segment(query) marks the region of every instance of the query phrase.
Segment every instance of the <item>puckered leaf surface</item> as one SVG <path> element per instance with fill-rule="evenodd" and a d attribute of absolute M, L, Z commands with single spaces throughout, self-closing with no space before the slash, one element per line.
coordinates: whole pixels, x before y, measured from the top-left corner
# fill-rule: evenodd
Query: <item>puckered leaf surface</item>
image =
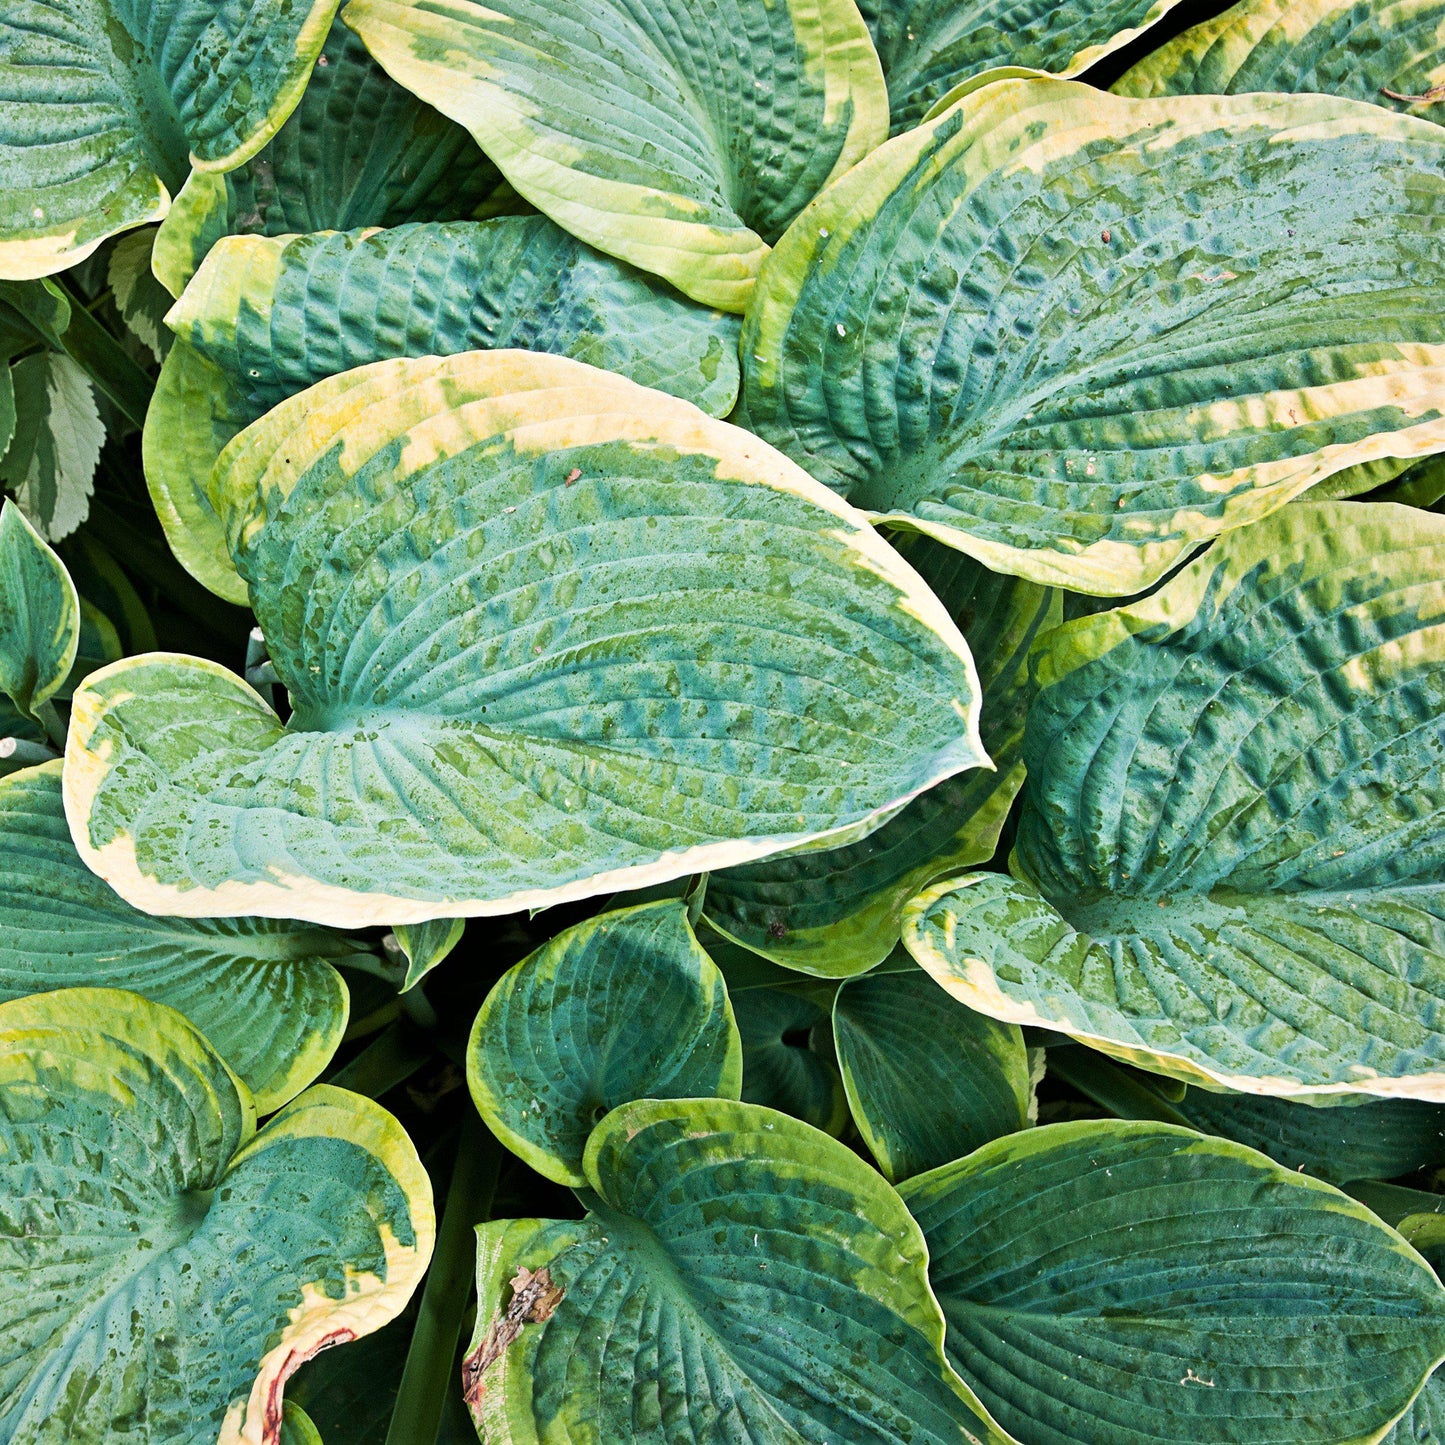
<path fill-rule="evenodd" d="M 391 75 L 433 106 L 467 127 L 519 193 L 583 241 L 667 279 L 702 303 L 741 312 L 767 247 L 827 181 L 847 170 L 886 136 L 888 103 L 882 75 L 865 25 L 852 0 L 726 0 L 703 6 L 687 0 L 596 0 L 583 7 L 556 0 L 425 0 L 350 0 L 344 16 Z"/>
<path fill-rule="evenodd" d="M 892 134 L 913 128 L 957 85 L 989 69 L 1010 65 L 1072 77 L 1135 39 L 1172 9 L 1177 0 L 1023 0 L 980 0 L 962 5 L 953 0 L 862 0 L 859 6 L 874 39 L 888 86 Z"/>
<path fill-rule="evenodd" d="M 302 0 L 281 6 L 250 0 L 8 0 L 0 20 L 0 276 L 23 279 L 45 276 L 81 261 L 112 234 L 163 217 L 189 166 L 212 171 L 230 170 L 254 155 L 279 128 L 302 95 L 339 0 Z"/>
<path fill-rule="evenodd" d="M 487 1125 L 504 1143 L 546 1177 L 577 1187 L 587 1184 L 582 1157 L 594 1126 L 613 1108 L 640 1098 L 738 1098 L 742 1075 L 741 1045 L 723 977 L 692 931 L 683 901 L 665 901 L 604 913 L 566 930 L 506 973 L 488 995 L 473 1027 L 467 1054 L 467 1078 L 473 1100 Z"/>
<path fill-rule="evenodd" d="M 1439 0 L 1393 0 L 1387 4 L 1368 4 L 1355 0 L 1243 0 L 1221 14 L 1184 32 L 1132 67 L 1113 87 L 1116 93 L 1133 96 L 1192 94 L 1240 94 L 1251 91 L 1314 92 L 1341 95 L 1438 121 L 1445 120 L 1444 95 L 1429 100 L 1428 94 L 1445 83 L 1445 5 Z"/>
<path fill-rule="evenodd" d="M 904 940 L 925 968 L 966 1004 L 996 1017 L 1065 1031 L 1116 1056 L 1187 1080 L 1258 1093 L 1395 1095 L 1445 1102 L 1445 905 L 1445 518 L 1392 504 L 1299 502 L 1249 530 L 1231 534 L 1144 602 L 1065 624 L 1042 641 L 1024 751 L 1029 773 L 1011 871 L 938 882 L 910 905 Z"/>
<path fill-rule="evenodd" d="M 255 157 L 225 173 L 194 171 L 161 224 L 156 243 L 155 270 L 177 298 L 216 241 L 230 234 L 274 236 L 469 218 L 492 200 L 501 176 L 467 132 L 397 84 L 371 59 L 360 39 L 339 18 L 334 21 L 304 94 L 280 130 Z"/>
<path fill-rule="evenodd" d="M 1421 1256 L 1364 1208 L 1327 1185 L 1288 1171 L 1243 1147 L 1166 1125 L 1092 1121 L 1025 1130 L 901 1187 L 928 1245 L 931 1279 L 946 1316 L 948 1357 L 1005 1430 L 1032 1445 L 1154 1445 L 1164 1440 L 1184 1445 L 1317 1445 L 1374 1441 L 1409 1403 L 1445 1350 L 1445 1292 Z"/>
<path fill-rule="evenodd" d="M 361 1096 L 320 1085 L 294 1101 L 257 1135 L 251 1097 L 192 1025 L 170 1008 L 112 989 L 71 989 L 0 1004 L 0 1415 L 10 1445 L 60 1441 L 110 1445 L 125 1435 L 186 1445 L 275 1445 L 280 1438 L 283 1384 L 290 1370 L 322 1348 L 372 1331 L 400 1312 L 426 1267 L 434 1233 L 430 1183 L 412 1145 L 391 1115 Z"/>
<path fill-rule="evenodd" d="M 137 907 L 192 916 L 255 914 L 355 925 L 504 912 L 664 881 L 812 841 L 856 836 L 941 778 L 986 761 L 977 737 L 977 682 L 963 637 L 919 577 L 847 506 L 756 439 L 682 402 L 565 358 L 506 351 L 373 364 L 295 396 L 236 438 L 220 462 L 211 494 L 293 711 L 285 724 L 241 679 L 210 662 L 157 653 L 100 670 L 75 694 L 66 773 L 67 810 L 82 858 Z"/>
<path fill-rule="evenodd" d="M 272 1112 L 314 1080 L 335 1054 L 348 1022 L 348 991 L 332 963 L 358 953 L 362 945 L 330 930 L 278 920 L 246 918 L 210 921 L 151 916 L 133 909 L 81 862 L 71 839 L 62 804 L 60 761 L 0 779 L 0 999 L 16 998 L 61 987 L 100 986 L 126 989 L 177 1009 L 199 1029 L 253 1093 L 259 1111 Z"/>
<path fill-rule="evenodd" d="M 993 857 L 1001 828 L 1024 777 L 1021 749 L 1027 701 L 1027 655 L 1036 637 L 1061 619 L 1061 594 L 1022 579 L 991 573 L 968 556 L 920 534 L 894 534 L 894 547 L 914 566 L 959 625 L 978 664 L 981 689 L 981 739 L 996 768 L 956 775 L 926 792 L 864 839 L 835 849 L 812 849 L 712 874 L 704 900 L 707 920 L 727 937 L 787 967 L 823 977 L 852 976 L 877 965 L 899 944 L 903 907 L 929 880 Z"/>
<path fill-rule="evenodd" d="M 447 355 L 474 349 L 518 348 L 567 355 L 686 399 L 718 417 L 731 411 L 738 391 L 737 319 L 691 304 L 656 279 L 590 249 L 542 216 L 279 238 L 230 238 L 218 244 L 167 319 L 178 340 L 164 366 L 145 425 L 144 455 L 147 483 L 174 553 L 198 579 L 230 601 L 245 602 L 245 588 L 232 565 L 207 486 L 216 458 L 234 436 L 278 403 L 326 377 L 387 357 Z"/>
<path fill-rule="evenodd" d="M 759 1106 L 715 1100 L 642 1101 L 617 1109 L 594 1131 L 586 1152 L 589 1214 L 583 1221 L 501 1220 L 478 1229 L 478 1321 L 464 1377 L 482 1441 L 518 1444 L 543 1440 L 629 1440 L 644 1445 L 727 1439 L 876 1445 L 880 1442 L 977 1440 L 985 1433 L 942 1361 L 942 1319 L 928 1286 L 923 1241 L 891 1188 L 849 1149 L 806 1125 Z M 493 1332 L 530 1278 L 538 1298 L 510 1342 Z"/>
<path fill-rule="evenodd" d="M 1125 596 L 1146 588 L 1203 541 L 1269 514 L 1314 483 L 1360 462 L 1417 458 L 1445 447 L 1445 283 L 1439 232 L 1445 208 L 1445 130 L 1331 96 L 1250 96 L 1123 100 L 1068 81 L 1007 79 L 974 91 L 941 116 L 879 149 L 801 215 L 766 263 L 744 324 L 741 421 L 861 507 L 965 550 L 991 568 L 1088 593 Z"/>

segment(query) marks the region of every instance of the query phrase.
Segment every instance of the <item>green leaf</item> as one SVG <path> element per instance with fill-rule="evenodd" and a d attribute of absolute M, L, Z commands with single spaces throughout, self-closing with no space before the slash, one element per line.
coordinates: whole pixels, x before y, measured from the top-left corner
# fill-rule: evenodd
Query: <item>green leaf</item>
<path fill-rule="evenodd" d="M 59 350 L 64 348 L 63 334 L 68 330 L 71 319 L 70 303 L 64 292 L 52 281 L 17 281 L 0 280 L 0 355 L 7 357 L 38 344 Z"/>
<path fill-rule="evenodd" d="M 810 1127 L 768 1109 L 717 1100 L 641 1101 L 617 1109 L 593 1132 L 585 1158 L 590 1213 L 583 1221 L 503 1220 L 478 1229 L 478 1321 L 463 1379 L 483 1443 L 592 1438 L 660 1445 L 682 1438 L 826 1442 L 972 1441 L 979 1426 L 942 1358 L 943 1319 L 928 1287 L 923 1241 L 893 1191 L 850 1150 Z"/>
<path fill-rule="evenodd" d="M 733 991 L 731 997 L 742 1046 L 743 1075 L 741 1098 L 746 1102 L 775 1108 L 834 1136 L 842 1133 L 850 1114 L 831 1039 L 829 1014 L 815 989 L 797 990 L 780 987 L 760 987 Z"/>
<path fill-rule="evenodd" d="M 64 564 L 12 500 L 0 502 L 0 692 L 8 696 L 23 714 L 32 715 L 64 686 L 77 654 L 81 624 L 79 597 Z"/>
<path fill-rule="evenodd" d="M 12 1442 L 52 1440 L 62 1420 L 67 1440 L 103 1445 L 139 1431 L 150 1441 L 215 1439 L 221 1445 L 277 1440 L 286 1375 L 318 1350 L 375 1330 L 402 1309 L 425 1269 L 434 1232 L 430 1183 L 410 1142 L 390 1114 L 361 1097 L 320 1085 L 293 1102 L 257 1135 L 251 1098 L 197 1031 L 179 1013 L 126 992 L 72 988 L 0 1005 L 0 1377 L 0 1417 Z"/>
<path fill-rule="evenodd" d="M 961 6 L 954 0 L 860 0 L 859 6 L 874 39 L 888 86 L 892 135 L 914 128 L 954 87 L 990 69 L 1012 66 L 1073 77 L 1136 39 L 1171 10 L 1177 0 L 1032 0 L 990 0 Z"/>
<path fill-rule="evenodd" d="M 88 516 L 94 475 L 105 435 L 92 385 L 85 371 L 67 354 L 48 350 L 25 357 L 11 368 L 16 414 L 15 432 L 8 450 L 0 460 L 0 484 L 11 490 L 45 537 L 56 541 L 74 531 Z"/>
<path fill-rule="evenodd" d="M 338 18 L 332 25 L 305 92 L 283 126 L 259 154 L 225 175 L 203 170 L 193 172 L 160 227 L 155 250 L 155 275 L 178 297 L 213 245 L 227 234 L 272 236 L 471 217 L 496 194 L 501 175 L 466 132 L 398 85 L 371 58 L 361 40 Z"/>
<path fill-rule="evenodd" d="M 121 236 L 111 252 L 107 269 L 107 279 L 116 307 L 129 330 L 154 356 L 157 362 L 163 361 L 170 344 L 170 336 L 162 324 L 171 302 L 170 294 L 152 273 L 152 256 L 157 234 L 155 229 L 147 228 Z"/>
<path fill-rule="evenodd" d="M 722 0 L 705 8 L 679 0 L 596 0 L 588 6 L 562 5 L 556 0 L 494 0 L 487 8 L 457 0 L 349 0 L 344 17 L 394 79 L 469 129 L 517 192 L 582 241 L 667 279 L 698 302 L 741 312 L 768 246 L 816 193 L 868 153 L 887 133 L 887 97 L 876 54 L 853 0 Z"/>
<path fill-rule="evenodd" d="M 601 914 L 569 928 L 503 975 L 485 1000 L 472 1029 L 467 1052 L 467 1080 L 479 1114 L 503 1143 L 543 1176 L 574 1187 L 587 1184 L 582 1158 L 592 1129 L 611 1109 L 640 1098 L 739 1098 L 743 1070 L 741 1046 L 723 977 L 693 933 L 682 901 L 666 901 Z"/>
<path fill-rule="evenodd" d="M 1091 1049 L 1066 1045 L 1048 1050 L 1048 1068 L 1123 1119 L 1156 1119 L 1188 1125 L 1204 1133 L 1227 1138 L 1263 1152 L 1288 1169 L 1302 1169 L 1331 1183 L 1392 1179 L 1431 1165 L 1445 1165 L 1445 1108 L 1413 1100 L 1335 1101 L 1338 1106 L 1318 1107 L 1309 1103 L 1186 1087 L 1144 1072 L 1120 1068 Z"/>
<path fill-rule="evenodd" d="M 885 145 L 819 198 L 769 256 L 744 324 L 741 421 L 861 507 L 966 551 L 992 569 L 1099 595 L 1141 592 L 1204 541 L 1270 513 L 1313 484 L 1353 464 L 1386 457 L 1415 458 L 1445 447 L 1445 390 L 1438 322 L 1445 296 L 1430 219 L 1445 202 L 1445 131 L 1327 97 L 1121 100 L 1068 81 L 1007 79 L 982 87 L 937 119 Z"/>
<path fill-rule="evenodd" d="M 147 483 L 173 551 L 197 579 L 232 602 L 246 601 L 206 488 L 218 455 L 237 433 L 280 402 L 326 377 L 387 357 L 439 355 L 511 347 L 567 355 L 694 402 L 715 416 L 730 412 L 738 391 L 737 320 L 692 305 L 652 278 L 594 252 L 540 216 L 279 238 L 231 238 L 217 245 L 167 320 L 179 339 L 163 368 L 143 440 Z"/>
<path fill-rule="evenodd" d="M 936 883 L 909 906 L 906 945 L 956 998 L 994 1017 L 1064 1031 L 1117 1057 L 1182 1079 L 1251 1093 L 1398 1096 L 1445 1102 L 1445 786 L 1441 773 L 1445 646 L 1445 518 L 1390 504 L 1300 502 L 1222 541 L 1143 602 L 1065 624 L 1042 640 L 1036 666 L 1040 692 L 1029 714 L 1024 754 L 1029 771 L 1010 877 L 984 874 Z"/>
<path fill-rule="evenodd" d="M 455 358 L 381 362 L 324 382 L 285 403 L 236 439 L 221 460 L 212 494 L 292 710 L 286 725 L 242 680 L 214 663 L 158 654 L 95 673 L 74 697 L 67 787 L 81 856 L 136 906 L 194 917 L 246 912 L 354 926 L 511 912 L 688 875 L 812 840 L 856 835 L 941 778 L 980 763 L 975 672 L 960 633 L 921 581 L 848 506 L 748 435 L 672 398 L 564 358 L 518 352 L 471 352 Z"/>
<path fill-rule="evenodd" d="M 284 1401 L 279 1445 L 324 1445 L 321 1435 L 313 1423 L 300 1408 L 289 1401 Z"/>
<path fill-rule="evenodd" d="M 123 987 L 177 1009 L 201 1031 L 252 1092 L 262 1113 L 274 1111 L 319 1076 L 341 1043 L 348 1019 L 348 991 L 332 963 L 361 953 L 362 943 L 314 926 L 261 919 L 210 921 L 151 916 L 131 908 L 81 862 L 70 836 L 62 803 L 59 760 L 0 780 L 0 1001 L 64 986 Z"/>
<path fill-rule="evenodd" d="M 447 958 L 463 935 L 465 927 L 465 919 L 438 918 L 411 925 L 397 925 L 394 934 L 398 946 L 406 958 L 407 968 L 402 987 L 404 991 L 412 987 Z"/>
<path fill-rule="evenodd" d="M 1389 1433 L 1383 1437 L 1382 1445 L 1445 1445 L 1445 1380 L 1438 1371 L 1433 1375 L 1411 1405 Z"/>
<path fill-rule="evenodd" d="M 712 874 L 703 907 L 708 922 L 729 938 L 789 968 L 826 978 L 860 974 L 886 959 L 899 942 L 903 907 L 926 883 L 960 868 L 988 861 L 995 853 L 1000 830 L 1025 776 L 1020 756 L 1027 701 L 1027 655 L 1037 635 L 1061 621 L 1060 593 L 1019 579 L 991 573 L 971 558 L 919 533 L 893 536 L 895 548 L 914 566 L 959 625 L 979 666 L 981 691 L 981 739 L 996 768 L 958 774 L 927 791 L 863 840 L 837 849 L 812 849 Z"/>
<path fill-rule="evenodd" d="M 1293 1174 L 1252 1150 L 1167 1125 L 1091 1121 L 1048 1126 L 1008 1136 L 901 1188 L 927 1242 L 930 1276 L 946 1317 L 948 1358 L 1006 1431 L 1031 1445 L 1157 1444 L 1308 1445 L 1374 1441 L 1409 1402 L 1445 1351 L 1445 1293 L 1421 1257 L 1368 1211 L 1326 1184 Z"/>
<path fill-rule="evenodd" d="M 853 1120 L 886 1178 L 895 1182 L 959 1158 L 993 1139 L 1029 1126 L 1034 1100 L 1029 1058 L 1020 1028 L 981 1016 L 957 1003 L 899 950 L 908 972 L 882 970 L 846 982 L 838 989 L 832 1012 L 833 1038 Z"/>
<path fill-rule="evenodd" d="M 1380 7 L 1349 0 L 1246 0 L 1181 34 L 1133 66 L 1113 87 L 1123 95 L 1238 94 L 1251 91 L 1318 92 L 1337 95 L 1445 122 L 1445 93 L 1426 100 L 1427 93 L 1445 86 L 1445 4 L 1440 0 L 1398 0 Z"/>
<path fill-rule="evenodd" d="M 249 0 L 9 0 L 0 23 L 0 276 L 26 280 L 57 272 L 82 260 L 113 234 L 162 218 L 190 163 L 203 170 L 231 170 L 256 153 L 296 106 L 327 33 L 338 0 L 263 7 Z"/>

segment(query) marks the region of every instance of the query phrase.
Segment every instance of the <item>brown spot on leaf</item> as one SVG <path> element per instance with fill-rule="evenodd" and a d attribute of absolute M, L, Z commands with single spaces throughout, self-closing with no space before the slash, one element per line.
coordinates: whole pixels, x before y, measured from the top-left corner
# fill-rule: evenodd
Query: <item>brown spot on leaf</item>
<path fill-rule="evenodd" d="M 269 1384 L 266 1396 L 261 1439 L 268 1445 L 273 1445 L 280 1440 L 284 1405 L 284 1386 L 299 1367 L 326 1349 L 354 1341 L 357 1337 L 355 1331 L 349 1328 L 341 1327 L 327 1334 L 304 1350 L 292 1349 L 288 1354 Z"/>
<path fill-rule="evenodd" d="M 581 469 L 574 467 L 569 473 L 564 481 L 564 485 L 570 486 L 578 480 L 582 474 Z"/>
<path fill-rule="evenodd" d="M 475 1412 L 485 1389 L 483 1375 L 518 1337 L 526 1323 L 543 1323 L 550 1318 L 563 1298 L 566 1290 L 554 1284 L 547 1267 L 534 1271 L 521 1265 L 511 1281 L 512 1297 L 505 1310 L 494 1319 L 481 1343 L 463 1360 L 462 1377 L 465 1403 Z"/>

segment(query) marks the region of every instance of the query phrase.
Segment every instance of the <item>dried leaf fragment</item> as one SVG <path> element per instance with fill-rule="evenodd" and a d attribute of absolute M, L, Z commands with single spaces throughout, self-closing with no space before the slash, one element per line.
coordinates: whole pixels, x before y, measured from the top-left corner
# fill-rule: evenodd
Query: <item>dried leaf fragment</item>
<path fill-rule="evenodd" d="M 535 1272 L 521 1265 L 511 1282 L 512 1296 L 504 1312 L 494 1320 L 482 1342 L 463 1362 L 462 1373 L 465 1400 L 469 1407 L 476 1408 L 485 1389 L 482 1379 L 485 1372 L 517 1338 L 525 1324 L 545 1322 L 555 1311 L 566 1291 L 554 1283 L 546 1266 Z"/>

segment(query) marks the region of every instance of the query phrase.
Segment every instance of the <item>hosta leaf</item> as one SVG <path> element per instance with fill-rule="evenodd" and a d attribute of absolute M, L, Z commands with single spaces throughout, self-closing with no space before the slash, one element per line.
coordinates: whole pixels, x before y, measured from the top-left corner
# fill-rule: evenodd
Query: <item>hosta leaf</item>
<path fill-rule="evenodd" d="M 1383 6 L 1352 0 L 1247 0 L 1186 31 L 1135 65 L 1113 87 L 1124 95 L 1237 94 L 1252 91 L 1319 92 L 1345 96 L 1439 121 L 1445 119 L 1445 107 L 1408 97 L 1422 97 L 1445 84 L 1445 4 L 1440 0 L 1395 0 Z"/>
<path fill-rule="evenodd" d="M 682 901 L 666 901 L 602 914 L 564 931 L 503 976 L 487 997 L 477 1017 L 468 1046 L 467 1074 L 471 1095 L 485 1122 L 504 1144 L 544 1176 L 575 1187 L 587 1184 L 582 1158 L 592 1129 L 611 1109 L 640 1098 L 739 1097 L 742 1074 L 741 1047 L 724 979 L 693 933 Z"/>
<path fill-rule="evenodd" d="M 50 756 L 45 729 L 33 719 L 19 712 L 4 694 L 0 692 L 0 779 L 32 765 L 43 757 Z"/>
<path fill-rule="evenodd" d="M 280 1445 L 325 1445 L 314 1424 L 301 1409 L 287 1400 L 283 1408 L 280 1438 Z"/>
<path fill-rule="evenodd" d="M 834 1042 L 853 1120 L 885 1176 L 895 1182 L 959 1158 L 995 1138 L 1028 1126 L 1033 1097 L 1029 1058 L 1019 1027 L 990 1019 L 960 1005 L 903 955 L 908 972 L 881 970 L 846 982 L 838 989 L 832 1016 Z"/>
<path fill-rule="evenodd" d="M 65 566 L 12 500 L 0 502 L 0 693 L 9 697 L 22 713 L 32 714 L 63 687 L 77 654 L 81 623 L 79 597 Z"/>
<path fill-rule="evenodd" d="M 510 912 L 704 871 L 807 841 L 862 831 L 940 778 L 979 763 L 976 678 L 962 636 L 920 580 L 853 511 L 755 439 L 674 399 L 565 358 L 506 351 L 377 363 L 312 387 L 242 433 L 221 460 L 213 493 L 292 711 L 286 724 L 240 679 L 212 663 L 158 654 L 95 673 L 74 697 L 66 787 L 81 856 L 136 905 L 191 916 L 250 913 L 355 925 Z"/>
<path fill-rule="evenodd" d="M 26 356 L 11 368 L 16 414 L 15 432 L 8 450 L 0 460 L 0 483 L 12 491 L 45 536 L 54 541 L 71 534 L 88 516 L 93 480 L 105 434 L 91 381 L 83 370 L 69 355 L 52 350 Z"/>
<path fill-rule="evenodd" d="M 1445 1445 L 1445 1378 L 1437 1371 L 1389 1433 L 1383 1438 L 1382 1445 Z"/>
<path fill-rule="evenodd" d="M 300 97 L 327 32 L 338 0 L 312 0 L 282 7 L 257 5 L 254 0 L 9 0 L 0 23 L 0 275 L 22 279 L 47 275 L 83 260 L 111 234 L 162 218 L 189 165 L 224 172 L 251 157 L 279 127 Z"/>
<path fill-rule="evenodd" d="M 936 120 L 890 142 L 820 197 L 769 256 L 744 325 L 741 421 L 860 506 L 965 550 L 991 568 L 1088 593 L 1126 595 L 1144 589 L 1204 540 L 1268 514 L 1315 482 L 1360 461 L 1421 456 L 1445 446 L 1445 283 L 1433 227 L 1445 200 L 1445 132 L 1390 113 L 1322 96 L 1121 100 L 1066 81 L 1009 79 L 978 89 Z"/>
<path fill-rule="evenodd" d="M 942 1320 L 928 1286 L 923 1241 L 892 1190 L 846 1147 L 798 1121 L 757 1106 L 714 1100 L 637 1102 L 614 1111 L 593 1133 L 586 1156 L 590 1212 L 584 1221 L 503 1220 L 478 1229 L 478 1320 L 463 1378 L 482 1441 L 627 1440 L 646 1445 L 689 1439 L 879 1442 L 968 1440 L 977 1424 L 942 1360 Z"/>
<path fill-rule="evenodd" d="M 497 191 L 501 175 L 465 131 L 394 82 L 370 57 L 360 39 L 338 18 L 333 24 L 305 92 L 284 125 L 258 155 L 228 173 L 194 171 L 161 225 L 155 251 L 155 271 L 174 296 L 179 296 L 214 243 L 229 234 L 280 235 L 469 218 Z"/>
<path fill-rule="evenodd" d="M 398 925 L 394 933 L 398 946 L 406 958 L 407 968 L 403 981 L 403 991 L 412 987 L 447 958 L 463 936 L 466 921 L 462 919 L 438 918 L 410 925 Z"/>
<path fill-rule="evenodd" d="M 953 87 L 985 71 L 1008 65 L 1072 76 L 1129 43 L 1170 11 L 1178 0 L 1062 0 L 1024 0 L 1023 4 L 992 0 L 961 5 L 952 0 L 861 0 L 859 7 L 872 33 L 887 82 L 893 134 L 912 129 Z"/>
<path fill-rule="evenodd" d="M 830 978 L 858 974 L 883 961 L 899 943 L 903 906 L 928 882 L 953 870 L 989 860 L 1024 774 L 1020 756 L 1026 703 L 1027 655 L 1036 635 L 1061 621 L 1060 593 L 1019 579 L 991 573 L 971 558 L 919 533 L 894 536 L 895 547 L 919 572 L 958 623 L 978 664 L 982 690 L 980 735 L 996 769 L 979 769 L 944 780 L 860 842 L 834 849 L 809 850 L 712 874 L 703 905 L 708 921 L 729 938 L 792 969 Z"/>
<path fill-rule="evenodd" d="M 62 805 L 61 764 L 57 761 L 0 780 L 0 1001 L 75 984 L 124 988 L 179 1010 L 200 1030 L 248 1087 L 262 1113 L 276 1109 L 314 1080 L 330 1061 L 342 1039 L 348 1018 L 348 989 L 331 963 L 359 953 L 361 945 L 319 927 L 262 919 L 210 921 L 151 916 L 131 908 L 82 863 L 71 840 Z"/>
<path fill-rule="evenodd" d="M 518 348 L 567 355 L 690 400 L 716 416 L 732 410 L 738 388 L 737 321 L 686 302 L 658 281 L 586 247 L 542 216 L 473 223 L 405 225 L 389 231 L 225 240 L 216 247 L 167 320 L 179 339 L 163 370 L 143 435 L 147 482 L 172 548 L 194 576 L 229 600 L 245 602 L 245 589 L 229 559 L 223 530 L 205 490 L 216 459 L 235 434 L 286 398 L 331 375 L 383 358 L 451 354 L 474 349 Z"/>
<path fill-rule="evenodd" d="M 911 904 L 904 939 L 922 964 L 962 1001 L 996 1017 L 1062 1030 L 1117 1056 L 1178 1077 L 1256 1093 L 1397 1095 L 1445 1102 L 1445 881 L 1445 737 L 1440 722 L 1445 681 L 1445 518 L 1392 504 L 1299 503 L 1223 540 L 1144 602 L 1065 624 L 1042 640 L 1024 750 L 1029 773 L 1010 879 L 993 873 L 937 883 Z"/>
<path fill-rule="evenodd" d="M 412 1145 L 391 1115 L 360 1096 L 320 1085 L 293 1102 L 256 1136 L 251 1099 L 199 1033 L 177 1012 L 120 990 L 73 989 L 0 1004 L 0 1417 L 13 1445 L 62 1439 L 107 1445 L 124 1435 L 196 1445 L 274 1445 L 279 1440 L 284 1382 L 291 1370 L 322 1348 L 367 1334 L 401 1311 L 427 1264 L 434 1232 L 430 1184 Z"/>
<path fill-rule="evenodd" d="M 946 1315 L 948 1357 L 1003 1427 L 1028 1445 L 1152 1445 L 1165 1439 L 1173 1445 L 1268 1445 L 1374 1441 L 1409 1402 L 1445 1351 L 1445 1292 L 1420 1256 L 1354 1200 L 1239 1146 L 1166 1125 L 1087 1121 L 1016 1133 L 901 1187 L 927 1242 L 932 1283 Z"/>
<path fill-rule="evenodd" d="M 725 0 L 703 7 L 680 0 L 597 0 L 585 7 L 548 0 L 439 0 L 350 0 L 344 17 L 394 79 L 469 129 L 517 192 L 580 239 L 667 280 L 702 303 L 741 312 L 768 246 L 821 187 L 866 155 L 887 133 L 887 97 L 876 54 L 853 0 Z"/>
<path fill-rule="evenodd" d="M 1319 1107 L 1303 1101 L 1211 1091 L 1114 1065 L 1093 1050 L 1066 1045 L 1047 1050 L 1050 1073 L 1059 1068 L 1066 1080 L 1123 1119 L 1157 1119 L 1182 1124 L 1256 1148 L 1290 1170 L 1302 1169 L 1336 1185 L 1358 1180 L 1389 1180 L 1432 1164 L 1445 1166 L 1445 1108 L 1415 1100 L 1343 1101 L 1346 1106 Z M 1069 1056 L 1067 1068 L 1060 1068 L 1060 1054 Z"/>

